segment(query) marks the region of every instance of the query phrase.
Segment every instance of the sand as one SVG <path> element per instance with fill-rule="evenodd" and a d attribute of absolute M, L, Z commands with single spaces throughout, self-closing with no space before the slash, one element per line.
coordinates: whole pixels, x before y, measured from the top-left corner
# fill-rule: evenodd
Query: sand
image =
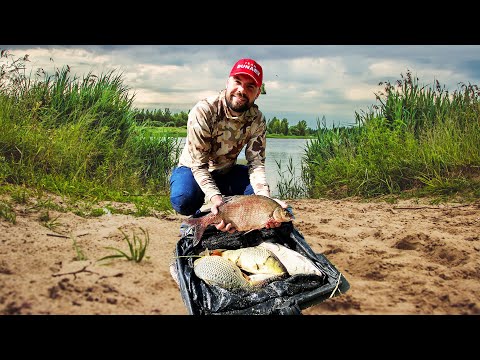
<path fill-rule="evenodd" d="M 345 293 L 303 310 L 303 315 L 441 315 L 480 314 L 480 203 L 468 204 L 452 203 L 433 205 L 426 201 L 402 200 L 395 204 L 384 202 L 363 202 L 353 199 L 335 200 L 286 200 L 293 208 L 296 218 L 294 223 L 312 249 L 323 254 L 347 278 L 351 288 Z M 48 314 L 189 315 L 179 290 L 169 272 L 169 266 L 176 243 L 180 238 L 179 228 L 184 216 L 173 214 L 139 217 L 106 213 L 100 217 L 84 218 L 69 212 L 49 211 L 50 219 L 55 219 L 54 226 L 47 227 L 41 220 L 41 212 L 31 204 L 15 205 L 16 224 L 0 219 L 0 314 Z M 95 261 L 116 251 L 105 247 L 117 248 L 129 253 L 125 237 L 145 239 L 142 229 L 149 234 L 150 240 L 145 257 L 140 263 L 120 258 L 101 263 Z"/>

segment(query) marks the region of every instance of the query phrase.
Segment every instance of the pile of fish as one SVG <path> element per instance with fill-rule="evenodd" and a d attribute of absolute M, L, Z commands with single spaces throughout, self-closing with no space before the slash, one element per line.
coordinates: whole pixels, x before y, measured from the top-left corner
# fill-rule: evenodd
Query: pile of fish
<path fill-rule="evenodd" d="M 297 252 L 277 243 L 264 242 L 256 246 L 230 250 L 215 249 L 210 251 L 208 249 L 201 253 L 199 258 L 194 261 L 194 272 L 196 276 L 210 285 L 216 285 L 229 290 L 240 288 L 245 289 L 253 289 L 264 286 L 272 281 L 278 280 L 296 274 L 315 274 L 323 276 L 323 273 L 315 266 L 313 262 L 304 256 Z"/>

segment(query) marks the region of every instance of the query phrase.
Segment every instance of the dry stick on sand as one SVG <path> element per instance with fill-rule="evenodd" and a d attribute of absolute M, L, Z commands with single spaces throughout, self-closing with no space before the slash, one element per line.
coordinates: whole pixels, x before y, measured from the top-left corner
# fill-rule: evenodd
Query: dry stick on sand
<path fill-rule="evenodd" d="M 90 273 L 99 275 L 98 274 L 92 271 L 87 269 L 87 267 L 90 265 L 87 265 L 76 271 L 69 272 L 63 273 L 59 273 L 53 274 L 50 276 L 56 277 L 58 276 L 73 275 L 75 280 L 77 278 L 76 275 L 77 274 L 84 272 Z"/>
<path fill-rule="evenodd" d="M 64 238 L 69 238 L 69 236 L 67 236 L 60 234 L 47 233 L 46 235 L 48 236 Z M 76 235 L 78 237 L 84 236 L 89 234 L 90 233 L 86 233 L 82 234 Z"/>
<path fill-rule="evenodd" d="M 46 235 L 49 236 L 64 238 L 69 238 L 69 237 L 64 235 L 56 234 L 47 233 Z"/>

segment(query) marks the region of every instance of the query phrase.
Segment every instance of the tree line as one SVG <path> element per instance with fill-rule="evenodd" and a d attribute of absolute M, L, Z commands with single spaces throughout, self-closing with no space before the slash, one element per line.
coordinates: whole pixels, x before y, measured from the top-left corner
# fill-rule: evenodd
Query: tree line
<path fill-rule="evenodd" d="M 148 110 L 150 109 L 135 109 L 135 114 L 134 119 L 138 125 L 165 127 L 182 127 L 186 128 L 188 119 L 188 112 L 183 111 L 176 113 L 172 113 L 168 107 L 163 110 L 159 109 Z M 267 132 L 270 134 L 285 135 L 304 136 L 315 135 L 319 131 L 308 127 L 305 120 L 301 120 L 295 125 L 290 126 L 288 121 L 285 117 L 281 120 L 275 117 L 271 119 L 267 120 Z"/>

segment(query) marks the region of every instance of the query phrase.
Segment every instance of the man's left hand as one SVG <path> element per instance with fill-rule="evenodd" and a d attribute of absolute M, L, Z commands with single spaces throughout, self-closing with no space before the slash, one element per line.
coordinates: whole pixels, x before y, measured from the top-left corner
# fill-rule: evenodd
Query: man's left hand
<path fill-rule="evenodd" d="M 283 224 L 280 222 L 275 222 L 268 224 L 264 227 L 268 228 L 266 229 L 279 227 Z M 271 198 L 274 200 L 281 206 L 285 209 L 288 208 L 288 204 L 285 202 L 281 200 L 276 198 Z"/>
<path fill-rule="evenodd" d="M 276 198 L 271 198 L 274 200 L 282 206 L 282 208 L 285 208 L 285 210 L 288 206 L 289 205 L 285 202 L 281 200 Z"/>

